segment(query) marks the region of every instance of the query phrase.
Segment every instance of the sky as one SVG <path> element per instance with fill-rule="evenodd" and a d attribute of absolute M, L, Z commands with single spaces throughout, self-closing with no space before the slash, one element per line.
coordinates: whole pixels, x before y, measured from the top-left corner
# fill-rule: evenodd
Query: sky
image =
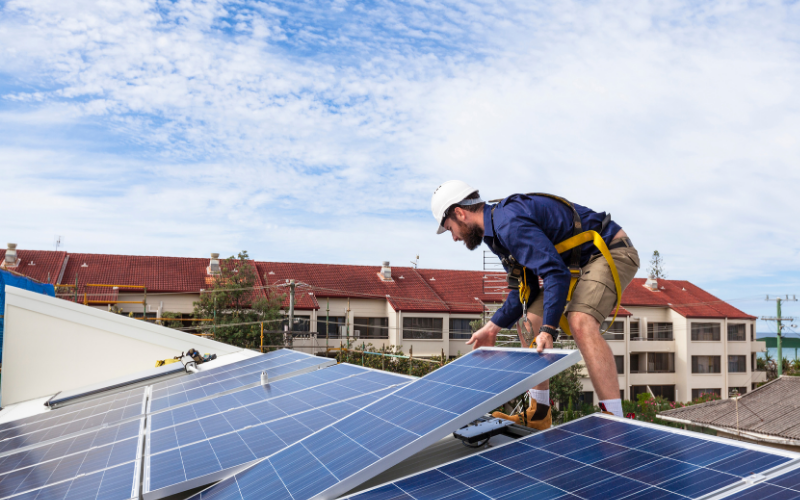
<path fill-rule="evenodd" d="M 436 233 L 429 200 L 435 188 L 447 179 L 464 179 L 488 200 L 519 192 L 551 192 L 612 216 L 630 235 L 642 258 L 641 278 L 654 249 L 663 255 L 668 278 L 688 280 L 753 315 L 775 315 L 766 295 L 800 294 L 800 7 L 798 1 L 496 1 L 402 0 L 390 1 L 0 0 L 0 239 L 18 243 L 20 249 L 52 249 L 57 234 L 68 252 L 205 257 L 214 251 L 227 256 L 246 249 L 257 260 L 378 265 L 383 261 L 430 268 L 481 269 L 484 248 L 473 252 Z M 799 303 L 785 303 L 784 314 L 800 315 Z M 775 332 L 775 322 L 758 322 L 759 332 Z"/>

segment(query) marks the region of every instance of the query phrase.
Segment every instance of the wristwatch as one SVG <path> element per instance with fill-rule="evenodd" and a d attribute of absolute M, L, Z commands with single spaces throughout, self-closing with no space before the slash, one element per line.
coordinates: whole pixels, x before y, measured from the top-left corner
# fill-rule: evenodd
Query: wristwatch
<path fill-rule="evenodd" d="M 551 336 L 554 342 L 558 339 L 559 336 L 558 329 L 547 326 L 542 326 L 540 329 L 540 333 L 542 332 L 547 333 Z"/>

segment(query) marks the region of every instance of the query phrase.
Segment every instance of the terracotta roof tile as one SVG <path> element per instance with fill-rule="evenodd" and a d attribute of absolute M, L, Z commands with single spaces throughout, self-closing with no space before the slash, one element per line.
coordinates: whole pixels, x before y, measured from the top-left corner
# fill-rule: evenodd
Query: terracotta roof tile
<path fill-rule="evenodd" d="M 659 291 L 652 291 L 644 286 L 646 280 L 641 278 L 635 278 L 623 293 L 622 303 L 626 306 L 670 307 L 678 313 L 687 318 L 719 318 L 756 319 L 756 317 L 745 313 L 687 281 L 658 279 Z"/>
<path fill-rule="evenodd" d="M 10 269 L 10 270 L 28 277 L 40 282 L 45 283 L 55 284 L 58 279 L 62 269 L 67 253 L 63 251 L 50 251 L 18 249 L 17 254 L 19 262 L 18 266 Z M 4 262 L 6 250 L 2 249 L 0 252 L 0 262 Z"/>
<path fill-rule="evenodd" d="M 738 426 L 740 430 L 792 439 L 800 441 L 800 377 L 783 376 L 740 397 L 738 408 Z M 734 399 L 725 399 L 666 411 L 659 414 L 700 424 L 733 429 L 737 429 L 737 405 Z"/>

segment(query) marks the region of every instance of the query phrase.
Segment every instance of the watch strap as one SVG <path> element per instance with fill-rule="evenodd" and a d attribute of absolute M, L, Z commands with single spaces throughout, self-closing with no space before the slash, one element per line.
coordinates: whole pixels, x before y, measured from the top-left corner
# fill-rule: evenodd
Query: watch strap
<path fill-rule="evenodd" d="M 559 336 L 558 329 L 547 326 L 543 326 L 540 328 L 540 332 L 544 332 L 550 334 L 554 342 Z"/>

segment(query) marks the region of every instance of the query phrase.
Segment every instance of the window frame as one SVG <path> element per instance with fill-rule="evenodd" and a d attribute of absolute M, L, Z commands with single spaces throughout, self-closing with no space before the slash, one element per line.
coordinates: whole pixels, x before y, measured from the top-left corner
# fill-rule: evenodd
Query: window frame
<path fill-rule="evenodd" d="M 403 316 L 402 335 L 403 340 L 443 340 L 443 330 L 444 318 L 440 317 L 427 317 Z M 434 323 L 441 322 L 437 330 L 435 330 L 436 326 L 433 326 L 431 330 L 426 330 L 424 326 L 407 326 L 406 322 L 420 321 L 421 320 L 429 320 Z M 430 333 L 430 336 L 421 336 L 426 333 Z"/>
<path fill-rule="evenodd" d="M 353 324 L 354 336 L 356 328 L 361 332 L 366 326 L 366 335 L 360 332 L 357 338 L 372 339 L 388 339 L 389 325 L 388 323 L 389 319 L 388 317 L 354 317 Z M 380 320 L 381 325 L 372 325 L 373 320 Z M 365 319 L 368 323 L 359 323 L 359 321 L 364 321 Z"/>
<path fill-rule="evenodd" d="M 728 373 L 747 373 L 747 355 L 728 355 Z M 732 369 L 734 361 L 732 358 L 740 358 L 735 361 L 736 368 L 743 367 L 743 370 Z"/>
<path fill-rule="evenodd" d="M 481 319 L 479 318 L 454 318 L 450 317 L 448 322 L 449 326 L 449 332 L 448 336 L 450 340 L 469 340 L 472 335 L 472 330 L 469 324 L 474 321 Z M 453 321 L 466 322 L 467 328 L 469 329 L 469 333 L 462 329 L 453 329 Z M 459 333 L 453 333 L 457 331 Z"/>
<path fill-rule="evenodd" d="M 747 330 L 746 323 L 729 323 L 728 326 L 727 338 L 728 342 L 747 342 Z M 732 327 L 739 329 L 739 326 L 741 331 L 736 333 L 735 335 L 742 338 L 732 338 Z"/>
<path fill-rule="evenodd" d="M 716 375 L 722 373 L 721 368 L 721 356 L 717 355 L 691 355 L 691 366 L 692 374 L 712 374 Z M 697 371 L 700 366 L 699 359 L 702 358 L 707 358 L 709 362 L 707 363 L 708 369 L 710 371 Z M 716 367 L 719 369 L 716 371 L 711 371 L 712 365 L 713 363 L 710 362 L 713 358 L 717 360 Z"/>
<path fill-rule="evenodd" d="M 692 322 L 690 326 L 690 340 L 693 342 L 721 342 L 721 322 Z M 708 334 L 705 332 L 696 331 L 702 328 L 712 328 L 710 333 L 711 339 L 700 338 L 702 333 L 704 337 Z"/>

